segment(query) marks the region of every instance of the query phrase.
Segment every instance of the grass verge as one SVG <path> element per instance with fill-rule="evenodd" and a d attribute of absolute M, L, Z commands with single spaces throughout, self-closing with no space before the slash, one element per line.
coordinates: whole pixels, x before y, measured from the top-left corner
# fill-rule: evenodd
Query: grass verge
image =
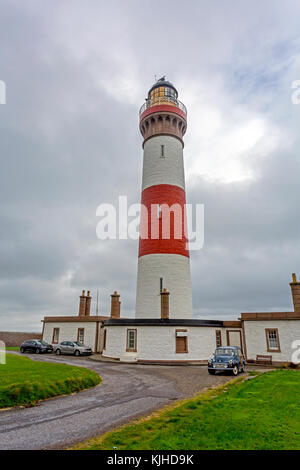
<path fill-rule="evenodd" d="M 224 385 L 216 389 L 210 390 L 194 398 L 176 404 L 150 416 L 121 427 L 98 438 L 76 446 L 75 449 L 110 450 L 116 448 L 120 450 L 162 450 L 231 449 L 300 449 L 300 403 L 298 397 L 298 392 L 300 385 L 300 373 L 292 370 L 278 370 L 262 374 L 245 381 L 238 380 Z"/>
<path fill-rule="evenodd" d="M 21 405 L 32 405 L 41 400 L 60 395 L 68 394 L 82 390 L 96 385 L 101 382 L 100 376 L 94 372 L 85 368 L 60 364 L 56 364 L 34 361 L 29 358 L 10 354 L 6 354 L 6 364 L 0 365 L 0 408 L 4 408 Z"/>

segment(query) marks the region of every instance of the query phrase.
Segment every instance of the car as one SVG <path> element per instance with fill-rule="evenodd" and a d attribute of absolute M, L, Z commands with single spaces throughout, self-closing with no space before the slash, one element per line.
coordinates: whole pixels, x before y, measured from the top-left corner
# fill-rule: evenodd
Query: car
<path fill-rule="evenodd" d="M 241 372 L 245 372 L 245 359 L 240 347 L 236 346 L 226 346 L 222 347 L 218 347 L 215 351 L 214 355 L 208 362 L 208 373 L 214 375 L 218 371 L 230 371 L 233 375 L 237 375 Z"/>
<path fill-rule="evenodd" d="M 90 355 L 92 354 L 92 350 L 90 347 L 83 344 L 78 341 L 64 341 L 54 346 L 54 351 L 57 355 L 64 354 L 69 354 L 77 356 L 84 355 Z"/>
<path fill-rule="evenodd" d="M 53 351 L 53 346 L 42 340 L 26 340 L 21 344 L 20 348 L 20 352 L 23 353 L 27 351 L 29 352 L 33 352 L 37 354 L 44 353 L 52 353 Z"/>

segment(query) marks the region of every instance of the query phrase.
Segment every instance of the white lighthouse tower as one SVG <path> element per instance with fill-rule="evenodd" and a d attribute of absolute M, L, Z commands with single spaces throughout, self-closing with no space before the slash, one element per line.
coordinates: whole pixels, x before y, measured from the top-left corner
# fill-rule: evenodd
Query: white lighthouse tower
<path fill-rule="evenodd" d="M 140 130 L 144 138 L 143 172 L 141 201 L 146 210 L 142 211 L 138 266 L 136 308 L 136 318 L 161 318 L 160 294 L 163 288 L 167 289 L 170 294 L 170 319 L 192 319 L 192 297 L 190 275 L 190 261 L 185 226 L 185 213 L 184 208 L 186 203 L 183 152 L 183 137 L 186 131 L 187 121 L 187 114 L 185 106 L 178 100 L 178 93 L 173 84 L 167 81 L 162 77 L 151 88 L 145 103 L 140 110 Z"/>

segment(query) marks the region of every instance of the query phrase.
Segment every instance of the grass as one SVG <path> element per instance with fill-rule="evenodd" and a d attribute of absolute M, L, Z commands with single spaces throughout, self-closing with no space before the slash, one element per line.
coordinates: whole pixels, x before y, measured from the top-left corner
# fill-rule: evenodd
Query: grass
<path fill-rule="evenodd" d="M 20 348 L 18 347 L 6 347 L 6 350 L 9 351 L 20 351 Z"/>
<path fill-rule="evenodd" d="M 116 448 L 120 450 L 162 450 L 231 449 L 300 449 L 300 403 L 298 390 L 300 386 L 300 373 L 292 370 L 277 370 L 268 373 L 262 374 L 245 381 L 241 378 L 236 381 L 208 391 L 194 398 L 180 402 L 148 417 L 144 418 L 75 447 L 75 449 L 110 450 Z"/>
<path fill-rule="evenodd" d="M 39 400 L 79 391 L 97 385 L 102 381 L 99 375 L 89 369 L 61 364 L 54 364 L 34 361 L 29 358 L 10 354 L 6 354 L 6 364 L 0 365 L 0 408 L 4 408 L 21 405 L 33 405 Z"/>

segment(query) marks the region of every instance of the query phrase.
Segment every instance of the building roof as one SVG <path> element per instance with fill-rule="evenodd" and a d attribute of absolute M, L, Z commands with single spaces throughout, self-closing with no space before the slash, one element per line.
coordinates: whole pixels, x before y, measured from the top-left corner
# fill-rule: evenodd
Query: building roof
<path fill-rule="evenodd" d="M 44 320 L 41 320 L 45 323 L 56 322 L 103 322 L 109 319 L 109 317 L 107 316 L 80 316 L 76 315 L 78 316 L 64 316 L 48 317 L 44 317 Z"/>
<path fill-rule="evenodd" d="M 218 327 L 222 327 L 224 322 L 216 320 L 180 319 L 172 319 L 150 318 L 146 319 L 136 318 L 125 318 L 115 319 L 109 318 L 104 325 L 107 326 L 202 326 L 207 327 L 211 326 Z"/>
<path fill-rule="evenodd" d="M 241 313 L 241 320 L 251 321 L 258 320 L 300 320 L 300 312 L 254 312 L 252 313 Z"/>

